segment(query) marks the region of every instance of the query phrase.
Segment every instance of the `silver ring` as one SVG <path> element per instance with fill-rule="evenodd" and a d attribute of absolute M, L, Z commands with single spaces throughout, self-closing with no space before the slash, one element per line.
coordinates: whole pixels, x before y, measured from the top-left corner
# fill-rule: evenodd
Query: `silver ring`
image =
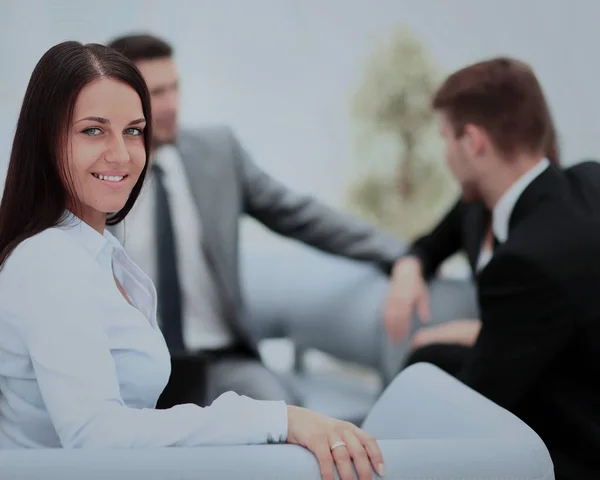
<path fill-rule="evenodd" d="M 331 447 L 331 451 L 339 447 L 346 447 L 346 443 L 342 441 L 336 441 Z"/>

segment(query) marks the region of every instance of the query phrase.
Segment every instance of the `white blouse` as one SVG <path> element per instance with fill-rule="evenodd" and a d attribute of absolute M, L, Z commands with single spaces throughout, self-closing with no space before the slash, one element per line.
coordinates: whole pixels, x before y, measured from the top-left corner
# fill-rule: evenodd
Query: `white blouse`
<path fill-rule="evenodd" d="M 170 375 L 169 353 L 156 321 L 156 292 L 150 280 L 129 258 L 117 240 L 108 232 L 102 235 L 70 214 L 60 226 L 48 229 L 21 243 L 5 262 L 0 273 L 0 448 L 161 447 L 284 442 L 287 436 L 287 410 L 284 402 L 257 401 L 231 392 L 223 394 L 211 406 L 203 408 L 188 403 L 166 410 L 155 410 L 156 402 Z M 131 302 L 127 302 L 116 286 L 113 274 L 119 281 Z"/>

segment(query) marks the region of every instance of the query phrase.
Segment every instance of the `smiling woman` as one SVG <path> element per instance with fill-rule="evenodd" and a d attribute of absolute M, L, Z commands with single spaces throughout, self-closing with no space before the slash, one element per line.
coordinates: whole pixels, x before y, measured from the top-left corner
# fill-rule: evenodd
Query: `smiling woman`
<path fill-rule="evenodd" d="M 134 89 L 126 83 L 111 78 L 101 77 L 91 82 L 82 89 L 75 104 L 72 116 L 73 121 L 67 136 L 67 154 L 69 172 L 75 191 L 72 197 L 77 203 L 73 206 L 79 213 L 80 217 L 98 231 L 103 232 L 107 213 L 121 210 L 140 177 L 146 163 L 146 150 L 143 134 L 146 123 L 140 98 Z"/>
<path fill-rule="evenodd" d="M 325 479 L 333 479 L 334 460 L 342 480 L 353 478 L 353 464 L 362 480 L 372 478 L 372 466 L 383 472 L 382 454 L 375 439 L 354 425 L 278 401 L 257 401 L 228 391 L 206 408 L 188 404 L 157 411 L 156 403 L 170 376 L 170 354 L 157 323 L 156 291 L 149 278 L 131 261 L 118 241 L 104 227 L 124 220 L 139 194 L 148 166 L 151 122 L 148 90 L 138 69 L 126 57 L 106 47 L 68 42 L 52 47 L 37 64 L 28 86 L 17 126 L 0 213 L 0 427 L 0 448 L 96 448 L 185 446 L 290 442 L 306 446 L 317 456 Z"/>
<path fill-rule="evenodd" d="M 17 125 L 0 211 L 0 264 L 24 240 L 60 223 L 67 209 L 102 232 L 105 224 L 116 224 L 124 218 L 133 205 L 141 189 L 148 163 L 150 138 L 150 101 L 146 84 L 136 68 L 122 56 L 113 50 L 97 44 L 82 45 L 76 42 L 65 42 L 51 48 L 39 61 L 30 79 Z M 127 175 L 121 189 L 99 188 L 103 183 L 92 177 L 94 173 L 105 175 L 114 171 L 124 171 Z"/>

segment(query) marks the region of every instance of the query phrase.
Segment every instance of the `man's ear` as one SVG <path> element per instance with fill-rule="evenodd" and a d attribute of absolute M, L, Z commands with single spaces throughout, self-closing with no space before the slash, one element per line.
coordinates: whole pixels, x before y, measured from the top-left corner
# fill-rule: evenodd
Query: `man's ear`
<path fill-rule="evenodd" d="M 463 141 L 465 146 L 474 158 L 475 157 L 482 155 L 488 146 L 488 136 L 482 128 L 473 124 L 467 124 L 464 128 Z"/>

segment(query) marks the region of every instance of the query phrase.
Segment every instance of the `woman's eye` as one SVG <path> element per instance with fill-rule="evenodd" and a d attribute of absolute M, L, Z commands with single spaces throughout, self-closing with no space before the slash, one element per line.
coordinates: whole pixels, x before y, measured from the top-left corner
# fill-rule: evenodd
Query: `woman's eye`
<path fill-rule="evenodd" d="M 128 135 L 133 135 L 135 136 L 142 135 L 143 131 L 142 129 L 138 128 L 132 128 L 134 127 L 126 129 L 125 133 Z"/>
<path fill-rule="evenodd" d="M 83 133 L 90 136 L 95 136 L 100 134 L 101 132 L 101 130 L 99 128 L 93 127 L 92 128 L 88 128 L 82 131 L 82 133 Z"/>

